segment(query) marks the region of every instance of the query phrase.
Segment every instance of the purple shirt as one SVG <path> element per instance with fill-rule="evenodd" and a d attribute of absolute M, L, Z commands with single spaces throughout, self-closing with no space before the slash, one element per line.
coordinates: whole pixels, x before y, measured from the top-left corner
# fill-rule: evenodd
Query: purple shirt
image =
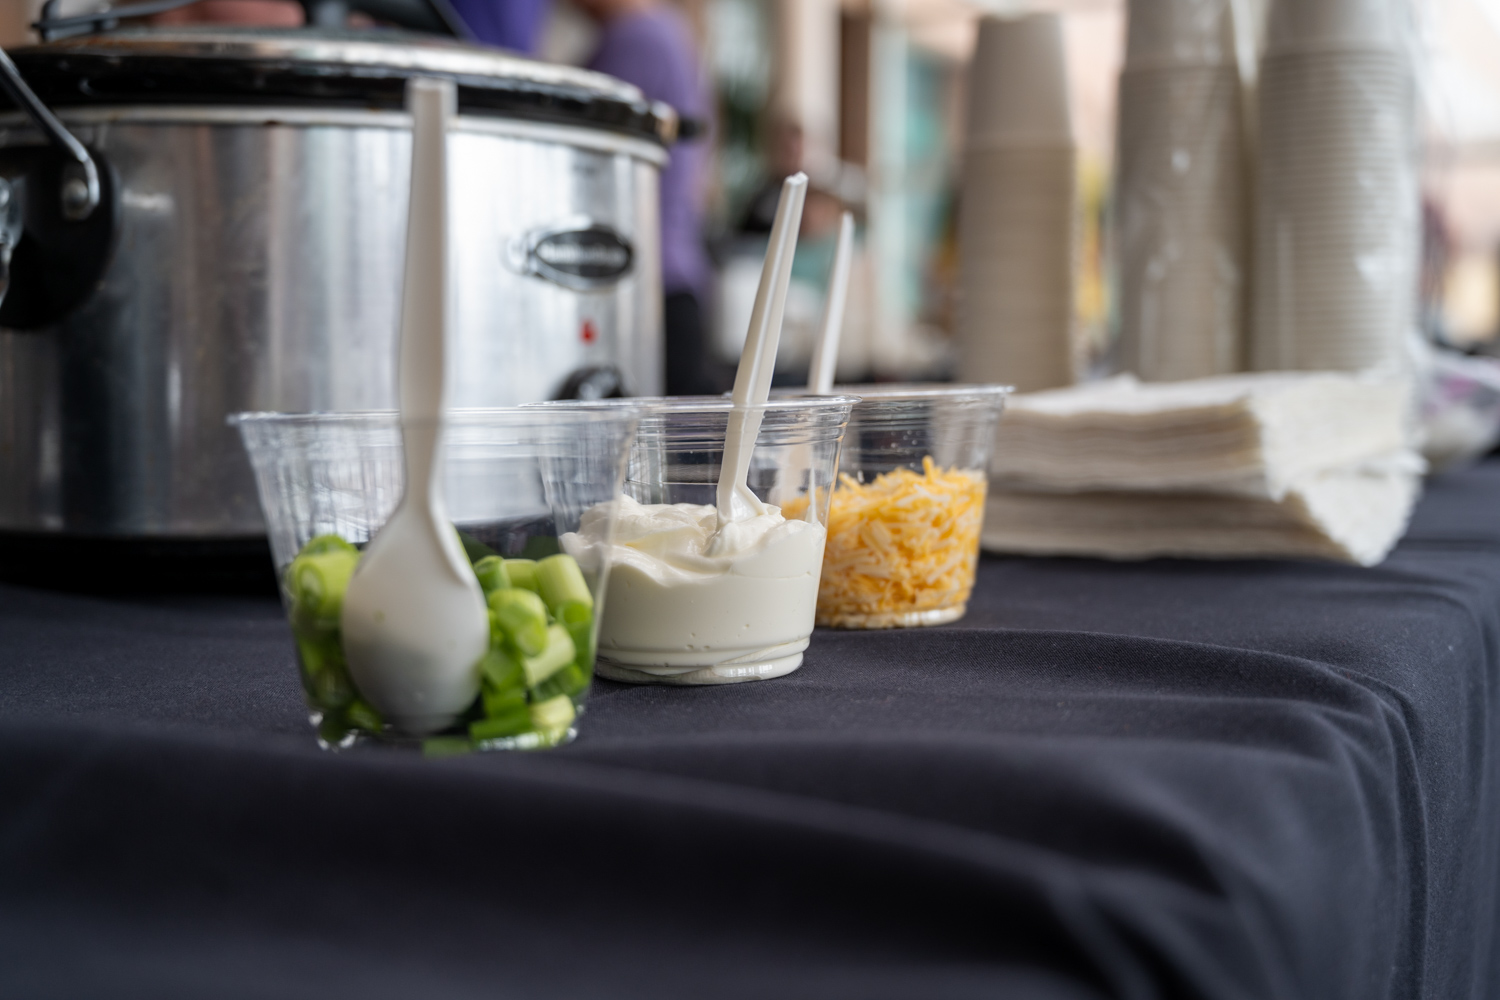
<path fill-rule="evenodd" d="M 680 116 L 706 123 L 711 119 L 709 97 L 689 26 L 676 11 L 663 5 L 647 11 L 617 16 L 604 24 L 600 45 L 587 67 L 614 76 L 640 88 L 648 100 L 663 101 L 676 109 Z M 707 151 L 705 141 L 701 139 L 674 145 L 661 178 L 661 228 L 663 287 L 666 293 L 692 291 L 703 301 L 712 275 L 702 236 L 701 182 Z"/>
<path fill-rule="evenodd" d="M 532 53 L 548 0 L 450 0 L 451 6 L 464 22 L 477 41 L 523 53 Z"/>

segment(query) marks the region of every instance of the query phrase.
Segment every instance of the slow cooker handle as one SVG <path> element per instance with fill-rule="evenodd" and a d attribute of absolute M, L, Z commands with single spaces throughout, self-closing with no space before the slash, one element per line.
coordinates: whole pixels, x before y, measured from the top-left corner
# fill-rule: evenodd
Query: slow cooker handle
<path fill-rule="evenodd" d="M 53 114 L 24 81 L 9 55 L 0 49 L 0 85 L 50 142 L 64 152 L 70 161 L 64 173 L 60 187 L 61 211 L 64 218 L 70 221 L 86 220 L 99 205 L 101 196 L 98 168 L 93 159 L 82 144 Z"/>
<path fill-rule="evenodd" d="M 14 252 L 24 232 L 24 219 L 20 195 L 8 178 L 0 177 L 0 304 L 3 304 L 11 279 L 11 263 Z"/>

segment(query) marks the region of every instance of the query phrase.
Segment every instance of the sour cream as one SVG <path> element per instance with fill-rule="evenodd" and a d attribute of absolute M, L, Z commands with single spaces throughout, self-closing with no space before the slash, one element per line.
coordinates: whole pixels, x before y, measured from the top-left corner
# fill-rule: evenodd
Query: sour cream
<path fill-rule="evenodd" d="M 623 496 L 612 503 L 618 509 L 613 543 L 609 547 L 611 568 L 600 626 L 598 673 L 625 681 L 688 684 L 725 683 L 781 676 L 799 667 L 812 632 L 826 532 L 821 524 L 783 518 L 779 508 L 765 504 L 764 513 L 721 526 L 714 505 L 642 504 Z M 562 545 L 577 558 L 596 546 L 609 512 L 605 507 L 584 512 L 579 532 L 562 536 Z"/>

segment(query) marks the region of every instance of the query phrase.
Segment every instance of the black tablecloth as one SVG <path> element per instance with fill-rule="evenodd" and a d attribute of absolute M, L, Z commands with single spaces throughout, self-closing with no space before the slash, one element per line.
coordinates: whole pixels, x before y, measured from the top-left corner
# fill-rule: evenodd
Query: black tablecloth
<path fill-rule="evenodd" d="M 684 690 L 598 685 L 577 744 L 558 752 L 431 760 L 382 749 L 332 755 L 313 748 L 295 683 L 290 640 L 274 602 L 210 597 L 119 600 L 0 588 L 0 995 L 7 997 L 1097 997 L 1452 998 L 1500 996 L 1500 809 L 1495 772 L 1500 759 L 1500 463 L 1436 480 L 1401 548 L 1378 570 L 1289 562 L 1107 564 L 1083 560 L 984 560 L 971 612 L 959 628 L 817 635 L 800 673 L 770 683 Z"/>

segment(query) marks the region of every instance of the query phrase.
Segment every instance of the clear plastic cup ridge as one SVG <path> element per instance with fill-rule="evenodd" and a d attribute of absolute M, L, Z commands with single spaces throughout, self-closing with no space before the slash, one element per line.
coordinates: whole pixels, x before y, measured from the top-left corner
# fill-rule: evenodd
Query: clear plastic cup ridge
<path fill-rule="evenodd" d="M 391 516 L 405 489 L 400 423 L 395 411 L 332 413 L 243 413 L 232 416 L 252 463 L 283 598 L 298 646 L 299 667 L 312 722 L 323 747 L 339 749 L 369 738 L 399 744 L 415 743 L 371 713 L 342 666 L 336 596 L 322 577 L 347 579 L 351 565 L 312 566 L 321 550 L 336 557 L 322 562 L 357 561 L 357 552 Z M 451 410 L 444 415 L 443 466 L 449 515 L 471 558 L 542 559 L 560 553 L 559 537 L 576 529 L 584 512 L 618 494 L 639 408 L 619 407 L 608 411 L 545 415 L 518 408 Z M 535 686 L 516 685 L 504 692 L 508 722 L 495 722 L 481 700 L 459 720 L 458 727 L 436 739 L 446 749 L 532 748 L 565 742 L 575 735 L 592 676 L 592 639 L 604 601 L 608 565 L 581 554 L 576 561 L 591 608 L 566 624 L 571 658 L 544 666 L 551 672 Z M 311 593 L 300 579 L 309 573 L 318 586 Z M 319 602 L 319 614 L 309 612 L 309 601 Z"/>

